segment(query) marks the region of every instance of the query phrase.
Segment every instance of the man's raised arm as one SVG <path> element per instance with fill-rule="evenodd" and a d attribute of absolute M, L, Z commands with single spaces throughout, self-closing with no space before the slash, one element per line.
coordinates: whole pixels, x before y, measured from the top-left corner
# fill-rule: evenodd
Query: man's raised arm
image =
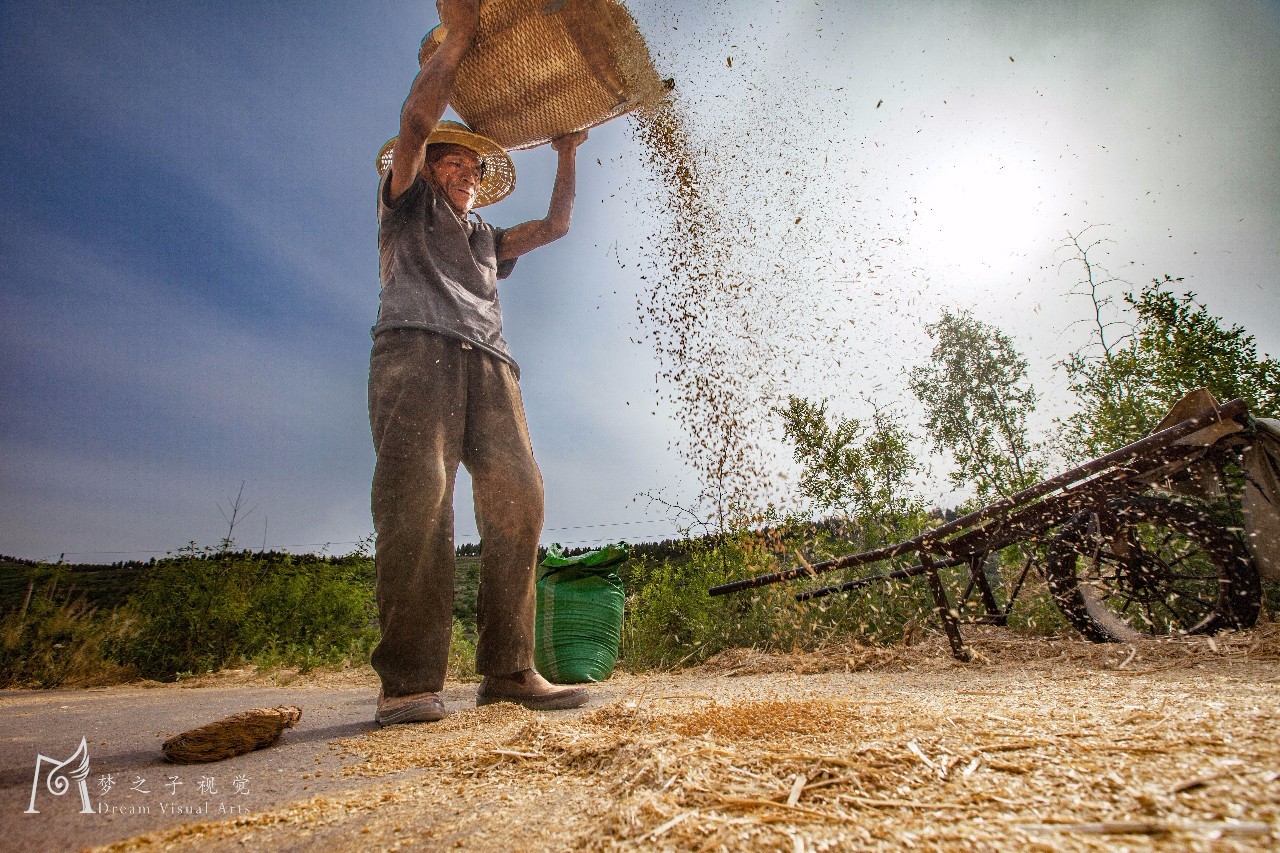
<path fill-rule="evenodd" d="M 444 40 L 417 74 L 402 108 L 399 136 L 393 151 L 390 196 L 397 199 L 410 186 L 423 165 L 425 142 L 441 118 L 452 94 L 458 65 L 474 40 L 478 24 L 479 0 L 442 0 L 437 4 L 446 33 Z"/>
<path fill-rule="evenodd" d="M 503 235 L 498 252 L 498 260 L 509 260 L 563 237 L 569 230 L 576 188 L 576 149 L 587 137 L 587 131 L 580 131 L 556 138 L 551 144 L 558 156 L 558 167 L 547 216 L 543 219 L 526 222 L 508 229 Z"/>

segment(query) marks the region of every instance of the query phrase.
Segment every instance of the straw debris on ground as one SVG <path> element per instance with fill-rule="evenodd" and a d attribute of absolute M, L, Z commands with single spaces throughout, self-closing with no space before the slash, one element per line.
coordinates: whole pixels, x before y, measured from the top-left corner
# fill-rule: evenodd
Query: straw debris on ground
<path fill-rule="evenodd" d="M 994 630 L 972 631 L 980 662 L 958 664 L 937 635 L 911 647 L 871 650 L 849 647 L 798 655 L 729 652 L 696 669 L 643 676 L 623 675 L 595 688 L 598 699 L 582 713 L 538 714 L 507 704 L 460 710 L 438 724 L 389 728 L 337 742 L 353 782 L 367 783 L 348 795 L 330 795 L 230 822 L 201 824 L 127 841 L 116 849 L 186 846 L 290 845 L 311 848 L 454 846 L 470 849 L 654 848 L 678 850 L 908 848 L 1090 850 L 1272 850 L 1280 836 L 1280 632 L 1272 623 L 1249 633 L 1106 647 L 1068 639 L 1021 638 Z"/>

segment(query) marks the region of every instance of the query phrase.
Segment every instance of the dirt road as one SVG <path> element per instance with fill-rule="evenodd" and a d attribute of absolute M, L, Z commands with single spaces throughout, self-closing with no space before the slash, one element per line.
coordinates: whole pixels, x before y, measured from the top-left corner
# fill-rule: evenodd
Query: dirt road
<path fill-rule="evenodd" d="M 959 665 L 938 638 L 897 649 L 836 648 L 803 656 L 731 652 L 698 669 L 644 676 L 614 676 L 582 711 L 537 715 L 506 705 L 472 708 L 473 685 L 450 684 L 445 701 L 454 713 L 442 723 L 377 730 L 369 721 L 376 687 L 368 672 L 310 677 L 282 686 L 229 675 L 202 686 L 126 687 L 101 690 L 0 693 L 0 826 L 10 849 L 70 849 L 111 843 L 116 849 L 287 847 L 307 849 L 450 847 L 485 850 L 629 847 L 817 850 L 842 848 L 1272 850 L 1280 837 L 1280 631 L 1271 625 L 1231 637 L 1100 647 L 1077 641 L 1021 638 L 998 630 L 972 632 L 979 662 Z M 162 763 L 158 746 L 169 734 L 236 710 L 279 703 L 303 706 L 303 721 L 275 747 L 216 764 L 182 767 Z M 77 789 L 59 798 L 37 787 L 36 814 L 28 814 L 37 752 L 64 761 L 84 737 L 92 760 L 86 783 L 92 814 L 83 814 Z"/>

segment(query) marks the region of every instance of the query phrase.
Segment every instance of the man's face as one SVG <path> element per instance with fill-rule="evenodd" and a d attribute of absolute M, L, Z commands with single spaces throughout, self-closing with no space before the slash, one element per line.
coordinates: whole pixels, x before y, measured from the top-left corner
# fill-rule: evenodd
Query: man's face
<path fill-rule="evenodd" d="M 475 200 L 477 191 L 484 174 L 481 159 L 473 152 L 460 146 L 452 146 L 447 152 L 431 163 L 428 167 L 438 186 L 451 206 L 460 213 L 465 214 L 469 212 Z"/>

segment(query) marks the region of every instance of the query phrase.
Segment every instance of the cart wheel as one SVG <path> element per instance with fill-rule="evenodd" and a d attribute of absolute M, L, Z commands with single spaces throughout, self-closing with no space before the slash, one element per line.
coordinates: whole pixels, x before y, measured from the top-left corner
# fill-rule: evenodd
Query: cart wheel
<path fill-rule="evenodd" d="M 1261 589 L 1257 570 L 1240 540 L 1201 509 L 1165 498 L 1145 494 L 1108 501 L 1101 510 L 1081 511 L 1062 527 L 1050 546 L 1045 566 L 1049 587 L 1061 612 L 1087 638 L 1096 642 L 1129 641 L 1143 635 L 1212 633 L 1227 628 L 1248 627 L 1255 623 L 1261 605 Z"/>

